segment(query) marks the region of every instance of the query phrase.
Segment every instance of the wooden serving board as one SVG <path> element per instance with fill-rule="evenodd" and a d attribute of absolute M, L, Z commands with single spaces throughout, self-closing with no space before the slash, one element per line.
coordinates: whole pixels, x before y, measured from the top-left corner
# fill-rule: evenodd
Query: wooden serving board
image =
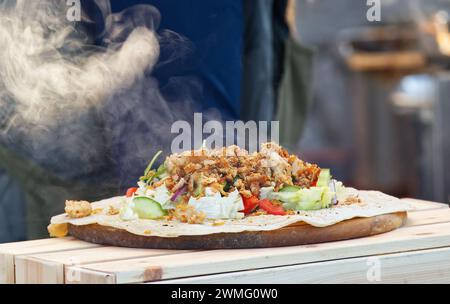
<path fill-rule="evenodd" d="M 79 226 L 69 224 L 69 233 L 78 239 L 98 244 L 125 247 L 159 249 L 227 249 L 279 247 L 312 244 L 351 239 L 370 236 L 388 232 L 398 228 L 406 222 L 407 215 L 405 211 L 396 213 L 387 214 L 366 218 L 356 218 L 341 222 L 334 225 L 320 228 L 309 225 L 302 222 L 275 230 L 267 231 L 246 231 L 238 233 L 223 233 L 194 236 L 165 237 L 145 236 L 135 235 L 124 230 L 98 225 L 98 224 Z"/>
<path fill-rule="evenodd" d="M 101 246 L 71 238 L 42 240 L 0 245 L 0 283 L 195 283 L 368 283 L 367 271 L 375 263 L 381 267 L 381 281 L 376 283 L 450 283 L 450 211 L 448 205 L 424 201 L 408 200 L 417 210 L 408 213 L 408 218 L 404 226 L 391 232 L 364 238 L 318 244 L 273 248 L 225 250 L 205 250 L 201 251 L 138 249 Z"/>

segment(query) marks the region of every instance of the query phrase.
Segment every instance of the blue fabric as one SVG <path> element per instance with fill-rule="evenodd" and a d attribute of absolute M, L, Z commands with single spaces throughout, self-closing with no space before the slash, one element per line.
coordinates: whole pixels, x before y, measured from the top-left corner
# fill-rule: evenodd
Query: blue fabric
<path fill-rule="evenodd" d="M 108 156 L 94 163 L 95 173 L 92 164 L 80 167 L 88 168 L 93 172 L 87 177 L 91 180 L 100 178 L 105 185 L 104 172 L 108 172 L 106 179 L 113 185 L 125 188 L 135 184 L 152 155 L 161 150 L 168 154 L 174 135 L 169 133 L 172 123 L 177 120 L 193 121 L 193 112 L 204 112 L 204 119 L 225 120 L 240 120 L 240 105 L 244 26 L 243 0 L 129 0 L 125 1 L 111 1 L 112 13 L 118 13 L 136 5 L 148 4 L 160 11 L 161 19 L 157 30 L 160 37 L 161 52 L 159 61 L 149 77 L 138 84 L 126 89 L 111 97 L 102 110 L 100 125 L 109 131 L 103 134 L 105 142 L 98 141 L 96 145 L 100 155 L 108 152 Z M 81 3 L 91 18 L 95 18 L 97 26 L 88 29 L 89 33 L 93 31 L 98 35 L 103 32 L 101 13 L 92 0 L 86 0 Z M 152 81 L 153 77 L 157 79 L 164 102 L 154 93 Z M 187 39 L 183 41 L 176 40 L 177 34 Z M 76 170 L 69 170 L 74 174 L 81 176 Z M 108 151 L 100 152 L 105 146 Z M 175 49 L 177 56 L 172 56 Z M 127 103 L 126 107 L 122 106 L 123 102 Z M 100 44 L 100 39 L 95 40 Z M 93 128 L 88 122 L 89 128 Z"/>
<path fill-rule="evenodd" d="M 0 243 L 18 241 L 26 239 L 25 207 L 23 203 L 23 196 L 22 191 L 17 183 L 9 176 L 6 173 L 1 167 L 0 169 Z"/>
<path fill-rule="evenodd" d="M 156 69 L 153 76 L 157 78 L 162 88 L 173 77 L 195 76 L 200 82 L 202 93 L 196 101 L 202 105 L 202 109 L 217 108 L 222 114 L 225 119 L 238 119 L 240 114 L 240 99 L 242 66 L 243 22 L 243 9 L 242 0 L 127 0 L 125 1 L 111 1 L 113 12 L 118 12 L 135 4 L 149 4 L 154 6 L 160 11 L 162 18 L 160 26 L 161 30 L 170 30 L 187 37 L 192 44 L 191 50 L 182 58 Z M 161 54 L 164 57 L 164 47 Z"/>
<path fill-rule="evenodd" d="M 43 135 L 33 150 L 28 144 L 28 134 L 13 131 L 5 141 L 6 151 L 0 150 L 0 162 L 11 175 L 21 183 L 22 190 L 11 182 L 11 178 L 0 171 L 0 241 L 23 239 L 27 226 L 29 238 L 46 236 L 45 228 L 50 217 L 62 211 L 64 199 L 83 198 L 91 201 L 123 192 L 124 188 L 134 185 L 152 155 L 159 149 L 170 147 L 170 127 L 172 120 L 192 118 L 192 109 L 206 111 L 213 108 L 220 113 L 222 119 L 237 119 L 239 115 L 243 23 L 242 0 L 168 0 L 126 1 L 112 0 L 112 10 L 117 12 L 136 4 L 151 4 L 161 12 L 162 20 L 159 29 L 162 36 L 170 30 L 186 37 L 189 41 L 189 51 L 166 64 L 159 63 L 151 75 L 157 78 L 161 91 L 169 102 L 174 101 L 189 87 L 197 87 L 196 78 L 199 82 L 202 92 L 194 96 L 195 107 L 187 108 L 177 105 L 157 107 L 158 91 L 146 88 L 153 88 L 152 78 L 145 79 L 142 84 L 121 92 L 104 105 L 104 111 L 90 111 L 70 121 L 64 121 L 62 126 Z M 101 22 L 101 13 L 95 6 L 93 0 L 84 0 L 81 6 Z M 91 23 L 78 23 L 79 28 L 86 30 L 92 40 L 91 33 L 100 33 L 102 29 Z M 166 49 L 163 43 L 161 59 L 167 58 Z M 120 101 L 128 101 L 128 107 L 123 107 Z M 0 116 L 0 129 L 4 118 Z M 26 196 L 26 206 L 21 204 Z M 133 95 L 139 89 L 143 91 Z M 67 152 L 68 146 L 72 152 Z M 26 217 L 27 223 L 22 222 Z M 137 96 L 145 98 L 131 98 Z"/>

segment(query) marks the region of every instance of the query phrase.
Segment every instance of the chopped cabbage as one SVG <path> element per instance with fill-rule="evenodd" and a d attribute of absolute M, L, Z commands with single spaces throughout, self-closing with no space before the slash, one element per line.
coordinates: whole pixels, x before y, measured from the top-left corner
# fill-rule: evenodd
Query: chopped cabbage
<path fill-rule="evenodd" d="M 167 210 L 170 209 L 175 209 L 175 204 L 170 200 L 172 195 L 167 188 L 165 184 L 163 184 L 160 186 L 154 189 L 147 189 L 147 185 L 146 184 L 142 182 L 138 182 L 139 188 L 136 193 L 138 196 L 142 196 L 150 198 L 155 201 L 159 203 L 163 209 Z"/>
<path fill-rule="evenodd" d="M 262 199 L 266 199 L 270 197 L 268 196 L 274 191 L 274 187 L 263 187 L 261 188 L 260 189 L 260 195 L 259 197 L 262 201 Z"/>
<path fill-rule="evenodd" d="M 238 219 L 244 217 L 244 213 L 240 212 L 244 209 L 243 201 L 241 196 L 237 190 L 229 194 L 228 197 L 222 197 L 220 193 L 210 188 L 205 188 L 205 196 L 200 198 L 191 197 L 188 204 L 194 207 L 196 211 L 205 213 L 206 217 L 209 219 Z"/>
<path fill-rule="evenodd" d="M 139 218 L 138 214 L 134 211 L 134 203 L 132 199 L 133 198 L 128 198 L 122 202 L 122 206 L 120 210 L 119 215 L 120 219 L 124 221 L 131 221 L 135 220 Z"/>

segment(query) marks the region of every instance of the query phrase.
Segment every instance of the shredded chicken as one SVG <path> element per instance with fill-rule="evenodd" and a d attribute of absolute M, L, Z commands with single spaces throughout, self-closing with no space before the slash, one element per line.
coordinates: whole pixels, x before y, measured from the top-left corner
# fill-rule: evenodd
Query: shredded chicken
<path fill-rule="evenodd" d="M 92 208 L 90 203 L 86 201 L 79 201 L 67 200 L 65 203 L 65 211 L 67 215 L 71 218 L 81 218 L 89 216 L 92 212 Z"/>
<path fill-rule="evenodd" d="M 205 213 L 201 212 L 197 212 L 193 206 L 185 205 L 181 204 L 180 203 L 172 214 L 172 216 L 181 222 L 185 223 L 194 224 L 199 224 L 203 223 L 206 217 Z"/>
<path fill-rule="evenodd" d="M 262 145 L 260 151 L 250 154 L 246 151 L 236 146 L 210 150 L 204 149 L 189 151 L 178 154 L 173 154 L 166 159 L 166 165 L 169 175 L 177 178 L 182 178 L 188 186 L 188 192 L 192 195 L 199 187 L 212 186 L 223 194 L 237 189 L 240 193 L 246 196 L 259 195 L 261 187 L 273 186 L 278 189 L 285 185 L 295 185 L 308 188 L 314 185 L 318 178 L 320 171 L 320 167 L 305 162 L 292 155 L 275 143 L 267 143 Z M 168 178 L 165 183 L 169 190 L 173 191 L 179 187 L 180 183 L 175 183 L 173 179 Z"/>
<path fill-rule="evenodd" d="M 357 196 L 350 195 L 352 196 L 348 196 L 345 200 L 341 202 L 340 200 L 339 204 L 341 205 L 345 205 L 358 204 L 360 204 L 364 202 Z"/>
<path fill-rule="evenodd" d="M 116 215 L 120 213 L 120 212 L 121 211 L 113 206 L 109 206 L 108 213 L 108 215 Z"/>
<path fill-rule="evenodd" d="M 64 224 L 50 224 L 47 228 L 48 231 L 50 235 L 50 237 L 60 238 L 64 237 L 68 235 L 68 224 L 66 223 L 62 223 Z"/>

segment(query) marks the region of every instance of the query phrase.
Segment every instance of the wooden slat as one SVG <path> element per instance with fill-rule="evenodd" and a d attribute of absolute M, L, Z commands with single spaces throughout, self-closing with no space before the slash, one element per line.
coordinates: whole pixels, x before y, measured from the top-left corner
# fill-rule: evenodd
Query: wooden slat
<path fill-rule="evenodd" d="M 450 207 L 448 206 L 450 205 L 441 203 L 433 202 L 422 200 L 410 198 L 403 198 L 402 200 L 406 201 L 412 205 L 412 206 L 416 209 L 411 212 L 420 211 L 434 209 L 445 209 Z"/>
<path fill-rule="evenodd" d="M 68 281 L 68 284 L 74 284 L 78 283 L 87 284 L 117 284 L 116 277 L 113 273 L 105 272 L 99 272 L 87 270 L 83 270 L 83 272 L 79 271 L 77 267 L 72 267 L 72 270 L 67 270 L 70 271 L 75 271 L 79 276 L 79 280 L 73 281 Z"/>
<path fill-rule="evenodd" d="M 438 209 L 435 209 L 411 212 L 408 213 L 407 221 L 404 227 L 408 227 L 424 225 L 444 223 L 450 223 L 450 208 L 443 209 L 442 208 Z"/>
<path fill-rule="evenodd" d="M 113 282 L 123 283 L 141 282 L 212 274 L 262 268 L 283 266 L 348 258 L 427 249 L 450 246 L 450 223 L 417 226 L 400 229 L 389 233 L 366 238 L 338 242 L 292 247 L 243 250 L 223 250 L 207 251 L 168 256 L 164 256 L 84 265 L 80 267 L 70 267 L 67 269 L 80 271 L 82 283 L 98 282 L 100 276 L 107 274 L 114 276 Z"/>
<path fill-rule="evenodd" d="M 17 257 L 15 265 L 16 269 L 16 283 L 21 284 L 65 284 L 65 277 L 66 267 L 71 266 L 77 266 L 89 263 L 96 263 L 119 260 L 124 261 L 131 259 L 155 256 L 185 253 L 190 251 L 138 249 L 114 247 L 102 247 L 98 248 L 79 250 L 72 250 L 60 252 L 40 254 L 34 254 Z M 68 272 L 67 279 L 71 284 L 78 279 L 78 274 L 75 272 Z M 109 280 L 108 275 L 103 278 Z"/>
<path fill-rule="evenodd" d="M 73 250 L 53 253 L 35 254 L 21 256 L 16 259 L 16 283 L 32 283 L 36 284 L 43 283 L 65 283 L 64 276 L 66 267 L 72 266 L 75 264 L 80 265 L 112 261 L 154 256 L 161 255 L 183 253 L 183 251 L 151 250 L 109 247 L 80 250 Z M 411 213 L 405 227 L 437 223 L 450 222 L 450 208 L 445 209 L 434 209 Z M 77 279 L 77 276 L 72 273 L 69 276 L 70 282 L 72 278 Z"/>
<path fill-rule="evenodd" d="M 283 267 L 279 267 L 213 275 L 171 280 L 149 283 L 148 284 L 247 284 L 284 284 L 288 283 L 305 284 L 332 283 L 336 284 L 381 283 L 388 283 L 437 284 L 450 283 L 450 247 L 384 255 L 373 257 L 356 258 L 333 261 L 305 264 Z"/>
<path fill-rule="evenodd" d="M 13 284 L 15 281 L 15 275 L 14 266 L 16 257 L 22 255 L 50 252 L 56 252 L 68 250 L 99 247 L 99 245 L 89 243 L 81 241 L 68 237 L 69 238 L 55 239 L 46 239 L 14 243 L 4 244 L 0 245 L 0 284 Z"/>
<path fill-rule="evenodd" d="M 95 255 L 90 248 L 99 246 L 75 240 L 71 238 L 65 238 L 63 239 L 49 239 L 8 244 L 0 245 L 0 283 L 13 283 L 15 278 L 14 269 L 15 260 L 18 267 L 16 271 L 20 282 L 44 282 L 44 281 L 60 283 L 64 281 L 64 272 L 67 266 L 73 265 L 73 261 L 79 259 L 80 265 L 93 263 L 96 264 L 101 264 L 106 261 L 114 261 L 120 259 L 134 259 L 145 256 L 148 257 L 153 255 L 152 253 L 146 254 L 137 249 L 131 249 L 102 247 L 105 252 L 104 256 Z M 428 224 L 449 222 L 449 205 L 413 199 L 404 199 L 415 207 L 416 211 L 410 212 L 408 221 L 406 226 L 428 225 Z M 103 270 L 99 272 L 94 270 L 90 270 L 84 269 L 83 275 L 85 280 L 92 280 L 98 282 L 115 282 L 115 274 L 109 274 Z M 146 272 L 146 278 L 159 279 L 158 269 Z M 35 268 L 35 272 L 30 270 Z M 87 276 L 84 275 L 86 273 L 90 274 Z"/>

